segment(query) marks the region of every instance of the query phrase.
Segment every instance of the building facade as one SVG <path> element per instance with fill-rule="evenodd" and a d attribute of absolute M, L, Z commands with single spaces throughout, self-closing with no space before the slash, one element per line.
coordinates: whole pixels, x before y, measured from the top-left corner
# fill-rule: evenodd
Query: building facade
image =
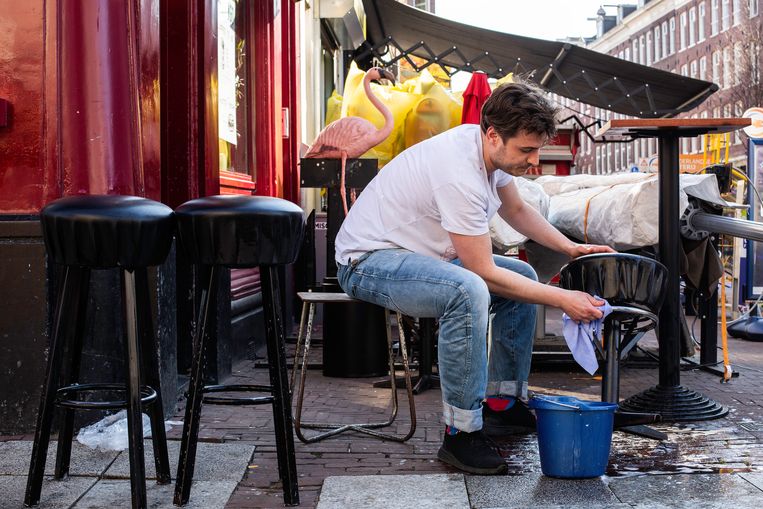
<path fill-rule="evenodd" d="M 763 85 L 760 78 L 761 53 L 760 48 L 763 41 L 759 0 L 647 0 L 635 5 L 618 5 L 617 14 L 609 15 L 601 8 L 597 14 L 597 37 L 587 44 L 587 48 L 636 63 L 716 83 L 720 89 L 698 107 L 679 116 L 688 118 L 739 117 L 748 107 L 761 106 L 763 99 Z M 628 143 L 595 143 L 583 135 L 577 161 L 577 173 L 605 174 L 620 171 L 647 164 L 656 157 L 657 148 L 655 139 L 643 139 Z M 597 121 L 604 122 L 625 116 L 563 98 L 557 98 L 568 114 L 577 116 L 586 125 Z M 746 136 L 739 131 L 729 138 L 729 160 L 743 165 L 746 157 Z M 682 139 L 681 154 L 702 154 L 702 138 Z"/>

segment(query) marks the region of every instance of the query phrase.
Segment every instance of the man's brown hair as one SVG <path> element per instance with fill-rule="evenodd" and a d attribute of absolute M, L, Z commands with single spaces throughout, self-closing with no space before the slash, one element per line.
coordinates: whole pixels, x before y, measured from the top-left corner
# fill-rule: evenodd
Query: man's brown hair
<path fill-rule="evenodd" d="M 483 106 L 480 123 L 482 132 L 486 133 L 487 129 L 492 126 L 501 137 L 504 142 L 522 131 L 532 134 L 546 135 L 550 141 L 556 134 L 556 116 L 559 110 L 546 98 L 543 90 L 536 86 L 525 82 L 506 83 L 493 91 Z"/>

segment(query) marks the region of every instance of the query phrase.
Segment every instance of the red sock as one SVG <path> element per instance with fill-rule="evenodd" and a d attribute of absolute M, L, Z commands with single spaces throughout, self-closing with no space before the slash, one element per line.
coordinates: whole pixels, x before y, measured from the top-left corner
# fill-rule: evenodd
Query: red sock
<path fill-rule="evenodd" d="M 488 397 L 486 400 L 486 404 L 492 411 L 498 412 L 507 410 L 513 406 L 517 398 L 511 397 Z"/>
<path fill-rule="evenodd" d="M 446 434 L 450 435 L 454 435 L 460 432 L 461 431 L 452 426 L 446 425 L 446 431 L 445 429 Z"/>

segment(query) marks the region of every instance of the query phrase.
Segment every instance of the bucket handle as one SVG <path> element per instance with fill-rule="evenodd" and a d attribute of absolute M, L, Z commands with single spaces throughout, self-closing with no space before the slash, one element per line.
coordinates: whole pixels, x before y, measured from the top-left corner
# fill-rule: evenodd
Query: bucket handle
<path fill-rule="evenodd" d="M 544 402 L 564 407 L 569 408 L 576 410 L 580 410 L 580 407 L 551 400 L 536 396 L 533 397 L 537 399 Z"/>

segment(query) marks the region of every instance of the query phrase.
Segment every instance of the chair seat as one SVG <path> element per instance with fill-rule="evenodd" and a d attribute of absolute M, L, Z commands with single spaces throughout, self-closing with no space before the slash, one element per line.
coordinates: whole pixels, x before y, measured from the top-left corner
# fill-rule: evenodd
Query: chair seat
<path fill-rule="evenodd" d="M 303 236 L 304 220 L 302 209 L 289 201 L 272 197 L 231 195 L 205 197 L 188 201 L 176 209 L 176 213 L 181 249 L 193 263 L 208 265 L 218 265 L 230 267 L 246 267 L 290 264 L 296 260 Z"/>
<path fill-rule="evenodd" d="M 619 253 L 606 253 L 582 256 L 571 261 L 560 270 L 560 286 L 566 289 L 583 291 L 607 300 L 610 305 L 636 307 L 657 315 L 664 299 L 664 291 L 667 281 L 667 269 L 657 261 L 643 256 Z"/>
<path fill-rule="evenodd" d="M 40 213 L 44 240 L 49 257 L 55 262 L 63 265 L 96 268 L 118 267 L 131 268 L 154 266 L 164 262 L 171 246 L 174 226 L 173 210 L 160 203 L 142 197 L 113 195 L 83 195 L 63 198 L 46 205 Z"/>
<path fill-rule="evenodd" d="M 357 300 L 342 292 L 298 292 L 297 295 L 304 303 L 328 303 L 351 302 L 356 302 Z"/>

